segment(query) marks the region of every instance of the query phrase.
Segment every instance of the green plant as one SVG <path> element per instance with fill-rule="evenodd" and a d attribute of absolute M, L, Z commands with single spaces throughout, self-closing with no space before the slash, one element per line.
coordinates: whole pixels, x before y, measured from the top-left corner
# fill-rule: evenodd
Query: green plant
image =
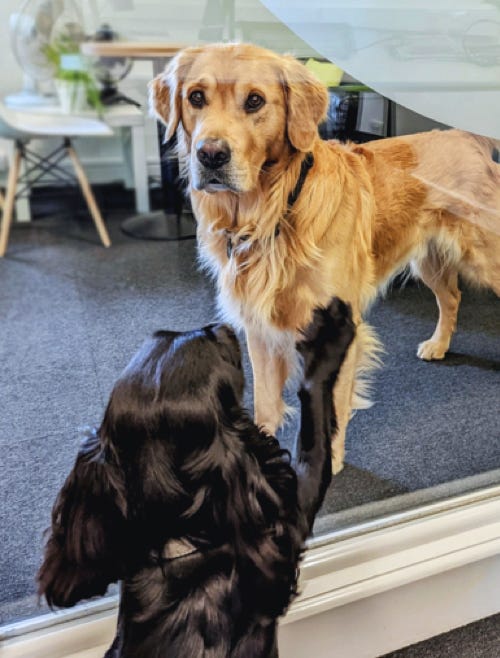
<path fill-rule="evenodd" d="M 85 88 L 87 100 L 90 106 L 97 110 L 101 114 L 103 107 L 100 96 L 99 90 L 93 77 L 90 72 L 80 65 L 83 61 L 80 54 L 80 44 L 69 36 L 62 36 L 47 45 L 44 50 L 45 55 L 49 61 L 54 67 L 54 72 L 55 79 L 70 82 L 75 84 L 75 89 L 77 84 L 82 84 Z M 69 55 L 75 56 L 80 66 L 72 68 L 64 64 L 64 58 Z"/>

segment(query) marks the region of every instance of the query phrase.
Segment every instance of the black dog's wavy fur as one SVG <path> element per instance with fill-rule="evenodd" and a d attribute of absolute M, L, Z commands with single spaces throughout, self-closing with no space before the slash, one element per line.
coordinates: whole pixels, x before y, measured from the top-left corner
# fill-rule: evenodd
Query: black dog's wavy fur
<path fill-rule="evenodd" d="M 301 389 L 302 422 L 296 468 L 276 439 L 260 432 L 240 405 L 244 384 L 238 344 L 232 331 L 224 325 L 213 325 L 191 333 L 157 332 L 136 355 L 114 387 L 100 430 L 86 436 L 73 469 L 54 504 L 51 531 L 38 577 L 40 591 L 52 606 L 71 606 L 83 598 L 103 594 L 110 583 L 123 579 L 117 636 L 106 657 L 249 658 L 277 656 L 276 621 L 285 611 L 296 592 L 297 570 L 305 541 L 330 479 L 330 435 L 335 422 L 330 390 L 354 334 L 349 308 L 335 299 L 327 310 L 318 311 L 299 348 L 305 362 L 305 381 Z M 187 539 L 195 550 L 172 560 L 163 555 L 165 545 L 177 538 Z"/>

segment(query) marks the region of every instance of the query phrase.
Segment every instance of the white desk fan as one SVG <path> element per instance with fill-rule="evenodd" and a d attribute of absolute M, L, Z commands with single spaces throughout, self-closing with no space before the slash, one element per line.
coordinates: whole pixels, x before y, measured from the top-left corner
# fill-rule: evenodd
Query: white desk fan
<path fill-rule="evenodd" d="M 23 71 L 23 89 L 19 92 L 5 97 L 5 104 L 11 107 L 30 106 L 36 107 L 41 105 L 54 104 L 54 96 L 40 93 L 39 86 L 53 79 L 55 69 L 46 56 L 44 51 L 51 41 L 59 25 L 71 23 L 82 25 L 82 19 L 77 6 L 72 0 L 25 0 L 18 12 L 11 15 L 9 24 L 11 45 L 15 57 Z"/>

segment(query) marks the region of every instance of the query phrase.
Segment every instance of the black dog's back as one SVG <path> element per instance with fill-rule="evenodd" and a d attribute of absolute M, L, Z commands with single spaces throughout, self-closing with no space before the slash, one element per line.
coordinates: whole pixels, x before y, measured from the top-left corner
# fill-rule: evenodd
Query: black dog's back
<path fill-rule="evenodd" d="M 224 473 L 231 483 L 228 491 L 212 473 L 212 488 L 206 492 L 208 512 L 206 522 L 198 515 L 196 523 L 200 528 L 218 518 L 223 524 L 220 530 L 220 545 L 203 544 L 204 538 L 192 536 L 180 551 L 170 551 L 171 540 L 160 551 L 151 551 L 144 566 L 124 581 L 122 588 L 122 623 L 121 637 L 110 656 L 150 657 L 167 655 L 176 658 L 191 656 L 245 658 L 276 655 L 275 636 L 276 619 L 285 612 L 296 586 L 296 568 L 307 532 L 303 517 L 299 512 L 295 471 L 276 440 L 260 433 L 242 411 L 238 419 L 238 431 L 233 438 L 236 444 L 232 447 L 226 435 L 226 453 L 219 448 L 223 461 L 234 461 L 234 471 Z M 213 488 L 219 489 L 223 497 L 219 500 Z"/>
<path fill-rule="evenodd" d="M 239 578 L 236 572 L 234 554 L 221 548 L 187 557 L 178 558 L 178 564 L 164 564 L 156 568 L 146 569 L 123 584 L 120 615 L 121 619 L 114 645 L 105 658 L 117 658 L 123 656 L 138 658 L 158 658 L 166 656 L 173 658 L 221 658 L 225 657 L 238 658 L 270 657 L 277 655 L 275 643 L 276 629 L 275 618 L 260 614 L 259 598 L 261 594 L 258 586 L 249 588 Z M 160 587 L 164 595 L 152 605 L 152 597 L 156 587 Z"/>

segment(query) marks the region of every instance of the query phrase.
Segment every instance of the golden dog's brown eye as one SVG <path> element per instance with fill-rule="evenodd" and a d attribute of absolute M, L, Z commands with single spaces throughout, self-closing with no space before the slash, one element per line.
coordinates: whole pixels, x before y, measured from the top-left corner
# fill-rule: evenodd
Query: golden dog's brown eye
<path fill-rule="evenodd" d="M 258 94 L 252 92 L 248 97 L 245 103 L 245 110 L 248 112 L 254 112 L 260 109 L 265 103 L 264 98 Z"/>
<path fill-rule="evenodd" d="M 193 107 L 200 108 L 204 106 L 206 102 L 205 99 L 204 93 L 201 91 L 197 90 L 192 92 L 191 93 L 188 98 L 189 101 Z"/>

